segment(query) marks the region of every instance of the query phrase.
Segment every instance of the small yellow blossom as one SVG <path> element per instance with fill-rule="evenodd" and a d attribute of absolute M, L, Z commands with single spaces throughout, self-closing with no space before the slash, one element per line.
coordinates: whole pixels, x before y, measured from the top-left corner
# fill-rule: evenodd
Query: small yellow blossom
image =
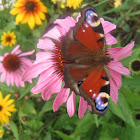
<path fill-rule="evenodd" d="M 18 25 L 21 21 L 21 24 L 29 23 L 28 24 L 31 30 L 32 29 L 35 27 L 35 24 L 40 25 L 42 25 L 42 20 L 45 20 L 46 18 L 45 13 L 47 13 L 47 7 L 41 2 L 39 1 L 41 0 L 17 0 L 17 1 L 14 5 L 15 8 L 10 11 L 10 14 L 14 15 L 18 15 L 16 17 L 16 22 Z"/>
<path fill-rule="evenodd" d="M 16 37 L 14 32 L 7 31 L 9 32 L 6 33 L 5 31 L 1 37 L 1 44 L 4 44 L 4 46 L 8 46 L 12 47 L 12 45 L 16 44 L 16 40 L 15 39 Z"/>
<path fill-rule="evenodd" d="M 0 91 L 0 121 L 2 124 L 10 122 L 9 121 L 9 116 L 11 116 L 11 112 L 15 112 L 16 111 L 15 106 L 16 105 L 12 104 L 14 101 L 14 99 L 9 99 L 11 95 L 12 94 L 8 94 L 5 98 L 2 97 L 2 93 Z"/>
<path fill-rule="evenodd" d="M 67 0 L 67 7 L 71 8 L 72 7 L 75 9 L 79 7 L 79 6 L 82 2 L 84 0 Z"/>
<path fill-rule="evenodd" d="M 121 4 L 121 0 L 114 0 L 114 6 L 116 9 L 119 5 L 120 7 L 122 3 Z"/>

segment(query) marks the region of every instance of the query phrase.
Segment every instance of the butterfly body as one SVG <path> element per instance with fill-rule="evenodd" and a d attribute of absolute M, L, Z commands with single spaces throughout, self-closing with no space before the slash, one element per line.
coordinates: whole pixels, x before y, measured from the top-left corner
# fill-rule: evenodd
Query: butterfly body
<path fill-rule="evenodd" d="M 106 55 L 106 49 L 104 33 L 102 25 L 98 15 L 95 9 L 91 6 L 86 6 L 86 7 L 82 9 L 80 18 L 76 25 L 70 29 L 68 33 L 62 39 L 62 51 L 63 59 L 67 61 L 71 61 L 72 63 L 65 64 L 64 66 L 64 70 L 63 74 L 66 88 L 70 88 L 73 91 L 78 95 L 82 96 L 88 103 L 92 108 L 92 113 L 94 113 L 102 115 L 107 111 L 110 94 L 109 76 L 108 71 L 107 64 L 110 60 L 111 61 L 110 57 Z"/>

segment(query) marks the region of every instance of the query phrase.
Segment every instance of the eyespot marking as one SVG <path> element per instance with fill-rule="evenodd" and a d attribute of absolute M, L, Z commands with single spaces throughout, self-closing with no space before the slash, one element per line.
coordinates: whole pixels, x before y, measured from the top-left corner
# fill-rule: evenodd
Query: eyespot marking
<path fill-rule="evenodd" d="M 101 111 L 105 110 L 106 106 L 107 107 L 110 96 L 106 93 L 104 92 L 103 92 L 99 93 L 99 94 L 95 100 L 96 108 L 97 110 Z"/>
<path fill-rule="evenodd" d="M 100 21 L 98 16 L 94 11 L 90 9 L 91 10 L 88 10 L 85 12 L 86 20 L 90 26 L 95 27 L 99 26 L 100 25 Z"/>

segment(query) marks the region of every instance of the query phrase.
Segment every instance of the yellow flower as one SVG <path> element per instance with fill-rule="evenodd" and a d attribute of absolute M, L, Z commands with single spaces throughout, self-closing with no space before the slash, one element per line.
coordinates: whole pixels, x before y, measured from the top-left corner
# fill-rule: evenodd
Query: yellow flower
<path fill-rule="evenodd" d="M 31 30 L 32 29 L 33 29 L 35 25 L 35 24 L 40 25 L 42 25 L 42 20 L 45 20 L 46 18 L 45 13 L 47 13 L 47 7 L 41 2 L 39 1 L 41 0 L 18 0 L 14 5 L 15 8 L 10 11 L 10 14 L 17 15 L 16 18 L 16 22 L 18 25 L 20 21 L 22 25 L 23 24 L 28 23 L 28 24 Z"/>
<path fill-rule="evenodd" d="M 78 6 L 79 8 L 79 6 L 82 2 L 84 0 L 67 0 L 67 7 L 71 8 L 72 6 L 75 10 Z"/>
<path fill-rule="evenodd" d="M 2 136 L 4 132 L 3 131 L 1 128 L 1 125 L 0 128 L 0 136 Z"/>
<path fill-rule="evenodd" d="M 9 116 L 11 116 L 11 112 L 15 112 L 16 111 L 15 106 L 16 105 L 12 104 L 14 101 L 14 99 L 10 99 L 8 98 L 12 95 L 10 94 L 9 94 L 4 98 L 3 99 L 2 94 L 0 91 L 0 121 L 2 124 L 10 122 L 9 121 Z"/>
<path fill-rule="evenodd" d="M 3 41 L 0 43 L 5 45 L 3 46 L 8 46 L 12 47 L 12 45 L 16 44 L 16 39 L 15 41 L 16 36 L 15 36 L 14 32 L 12 32 L 8 31 L 6 34 L 5 31 L 1 37 L 1 41 Z"/>
<path fill-rule="evenodd" d="M 114 7 L 117 8 L 119 6 L 121 6 L 121 0 L 114 0 Z"/>

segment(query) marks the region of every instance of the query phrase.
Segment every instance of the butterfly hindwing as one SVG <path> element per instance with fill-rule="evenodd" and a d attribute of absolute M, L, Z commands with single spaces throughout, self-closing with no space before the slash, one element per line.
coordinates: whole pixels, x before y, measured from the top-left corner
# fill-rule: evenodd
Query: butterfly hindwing
<path fill-rule="evenodd" d="M 88 102 L 92 107 L 92 112 L 98 114 L 102 115 L 107 111 L 108 103 L 110 97 L 109 92 L 110 94 L 110 86 L 108 78 L 106 73 L 105 70 L 97 69 L 95 70 L 85 79 L 80 88 L 80 92 L 82 96 L 86 93 L 90 98 L 89 98 Z"/>

